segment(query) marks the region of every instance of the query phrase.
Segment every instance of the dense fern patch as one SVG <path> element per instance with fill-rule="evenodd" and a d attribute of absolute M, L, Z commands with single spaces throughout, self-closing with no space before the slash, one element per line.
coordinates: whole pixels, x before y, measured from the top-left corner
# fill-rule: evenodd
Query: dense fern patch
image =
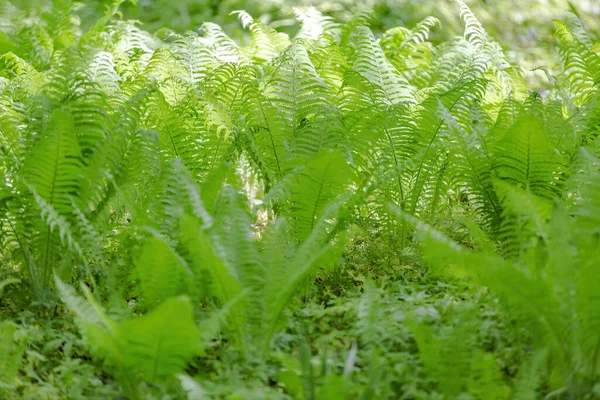
<path fill-rule="evenodd" d="M 573 14 L 554 24 L 563 70 L 545 71 L 554 88 L 543 96 L 527 88 L 522 69 L 511 63 L 463 0 L 454 1 L 465 33 L 437 45 L 429 41 L 431 31 L 444 28 L 431 16 L 412 27 L 395 27 L 375 36 L 364 13 L 343 24 L 313 9 L 297 10 L 298 32 L 292 38 L 243 11 L 234 12 L 249 37 L 241 44 L 212 22 L 186 34 L 164 29 L 154 34 L 121 17 L 117 0 L 95 24 L 81 24 L 74 3 L 56 0 L 45 12 L 31 14 L 8 3 L 0 15 L 0 351 L 0 397 L 8 399 L 106 398 L 217 399 L 591 399 L 600 397 L 600 245 L 600 147 L 598 138 L 600 89 L 600 45 Z"/>

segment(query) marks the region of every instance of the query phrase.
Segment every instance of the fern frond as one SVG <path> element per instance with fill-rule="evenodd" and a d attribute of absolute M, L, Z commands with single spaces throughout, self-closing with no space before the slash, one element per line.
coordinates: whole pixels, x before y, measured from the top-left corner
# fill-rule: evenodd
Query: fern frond
<path fill-rule="evenodd" d="M 147 307 L 151 308 L 156 305 L 169 298 L 191 292 L 191 283 L 194 279 L 193 273 L 186 264 L 185 260 L 181 259 L 172 249 L 170 245 L 160 238 L 153 236 L 146 241 L 136 262 L 134 273 L 140 282 L 140 288 L 143 295 L 143 300 Z"/>
<path fill-rule="evenodd" d="M 325 150 L 308 161 L 306 165 L 302 166 L 291 172 L 288 177 L 272 189 L 265 200 L 269 202 L 274 201 L 281 205 L 284 214 L 288 215 L 297 239 L 301 242 L 308 237 L 315 227 L 320 217 L 329 204 L 337 198 L 342 197 L 353 181 L 354 173 L 346 159 L 339 151 Z"/>
<path fill-rule="evenodd" d="M 19 341 L 16 337 L 17 325 L 10 321 L 3 321 L 0 325 L 0 364 L 1 368 L 0 377 L 0 393 L 15 390 L 15 383 L 13 382 L 19 370 L 25 348 L 25 341 Z"/>
<path fill-rule="evenodd" d="M 311 114 L 315 114 L 323 107 L 330 102 L 327 87 L 313 66 L 305 48 L 295 43 L 287 49 L 274 63 L 274 71 L 265 77 L 264 88 L 264 94 L 278 110 L 284 120 L 290 133 L 286 135 L 289 140 L 293 140 L 297 135 L 302 120 Z"/>
<path fill-rule="evenodd" d="M 189 359 L 201 352 L 200 340 L 201 336 L 194 322 L 192 304 L 185 295 L 168 299 L 146 315 L 123 322 L 120 327 L 122 334 L 118 343 L 120 349 L 124 354 L 123 369 L 128 370 L 139 379 L 149 382 L 163 382 L 184 370 Z"/>
<path fill-rule="evenodd" d="M 600 84 L 600 56 L 592 51 L 576 37 L 565 23 L 558 21 L 554 21 L 555 33 L 559 40 L 560 46 L 560 53 L 563 59 L 565 66 L 565 72 L 570 82 L 573 94 L 580 105 L 586 102 L 591 95 L 598 93 L 598 87 Z"/>
<path fill-rule="evenodd" d="M 561 194 L 562 180 L 563 162 L 556 154 L 549 141 L 545 132 L 543 123 L 538 116 L 527 112 L 518 118 L 514 126 L 509 129 L 497 144 L 495 158 L 495 167 L 499 178 L 520 186 L 531 191 L 535 194 L 550 199 Z"/>
<path fill-rule="evenodd" d="M 82 177 L 82 171 L 81 154 L 74 131 L 75 127 L 73 115 L 57 109 L 51 116 L 48 127 L 38 142 L 31 151 L 29 156 L 22 169 L 22 175 L 27 184 L 32 185 L 38 194 L 52 206 L 58 213 L 69 214 L 72 210 L 71 195 L 77 191 Z"/>
<path fill-rule="evenodd" d="M 286 34 L 278 32 L 272 28 L 264 24 L 259 20 L 255 19 L 245 11 L 235 11 L 231 14 L 237 15 L 245 29 L 249 27 L 253 43 L 249 51 L 249 56 L 256 64 L 262 64 L 270 61 L 291 44 L 289 38 Z"/>
<path fill-rule="evenodd" d="M 386 57 L 383 51 L 370 30 L 366 27 L 358 27 L 355 32 L 353 38 L 356 48 L 356 52 L 354 58 L 353 69 L 366 78 L 383 92 L 384 96 L 381 100 L 383 104 L 390 105 L 400 103 L 414 104 L 414 89 L 409 85 L 407 80 L 395 69 Z"/>
<path fill-rule="evenodd" d="M 314 7 L 309 7 L 308 9 L 304 10 L 298 8 L 294 8 L 295 18 L 301 22 L 301 28 L 295 36 L 294 40 L 303 39 L 318 40 L 325 32 L 333 37 L 339 37 L 339 24 L 335 22 L 331 17 L 324 15 Z"/>
<path fill-rule="evenodd" d="M 60 290 L 62 299 L 75 315 L 78 326 L 86 338 L 86 343 L 98 355 L 105 359 L 113 368 L 112 370 L 125 393 L 129 397 L 139 399 L 139 382 L 144 381 L 154 383 L 165 382 L 183 371 L 189 359 L 201 352 L 200 334 L 194 322 L 191 303 L 187 297 L 181 296 L 168 299 L 146 315 L 118 323 L 107 316 L 100 305 L 95 301 L 90 293 L 86 291 L 86 300 L 77 295 L 73 288 L 57 279 L 56 284 Z"/>
<path fill-rule="evenodd" d="M 216 59 L 222 63 L 245 63 L 249 61 L 243 53 L 242 49 L 228 36 L 223 31 L 219 25 L 208 22 L 202 23 L 202 29 L 204 33 L 202 39 L 207 42 L 212 49 Z"/>
<path fill-rule="evenodd" d="M 170 49 L 173 54 L 179 61 L 186 71 L 185 76 L 187 82 L 192 85 L 198 84 L 207 74 L 211 70 L 218 65 L 218 63 L 210 48 L 206 45 L 196 33 L 190 32 L 171 44 Z"/>

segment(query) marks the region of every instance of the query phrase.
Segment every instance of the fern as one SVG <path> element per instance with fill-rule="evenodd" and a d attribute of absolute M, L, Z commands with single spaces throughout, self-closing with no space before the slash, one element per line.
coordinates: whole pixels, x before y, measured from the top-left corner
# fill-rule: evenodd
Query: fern
<path fill-rule="evenodd" d="M 12 321 L 3 321 L 0 325 L 0 364 L 2 367 L 2 373 L 0 373 L 0 393 L 8 393 L 16 387 L 14 382 L 21 364 L 23 355 L 25 348 L 25 343 L 18 340 L 16 336 L 17 327 Z"/>
<path fill-rule="evenodd" d="M 541 197 L 552 198 L 560 194 L 563 165 L 562 161 L 555 153 L 546 135 L 542 121 L 536 116 L 529 112 L 519 117 L 514 126 L 510 128 L 496 146 L 497 151 L 495 163 L 498 177 L 528 190 Z"/>
<path fill-rule="evenodd" d="M 187 297 L 174 297 L 162 303 L 147 315 L 119 323 L 108 317 L 87 291 L 86 300 L 78 296 L 73 288 L 57 280 L 56 283 L 60 290 L 62 299 L 76 316 L 78 325 L 84 334 L 88 345 L 111 365 L 116 368 L 121 387 L 126 395 L 135 398 L 139 398 L 139 383 L 143 381 L 156 383 L 167 380 L 182 372 L 189 358 L 200 352 L 199 340 L 200 334 L 192 318 L 192 307 Z"/>

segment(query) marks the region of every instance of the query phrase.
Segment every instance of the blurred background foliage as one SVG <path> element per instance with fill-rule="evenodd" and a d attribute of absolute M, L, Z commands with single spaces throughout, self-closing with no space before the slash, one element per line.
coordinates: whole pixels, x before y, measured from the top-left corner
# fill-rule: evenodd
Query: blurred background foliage
<path fill-rule="evenodd" d="M 227 26 L 235 31 L 238 25 L 236 17 L 229 14 L 234 10 L 243 10 L 284 32 L 294 33 L 294 9 L 314 6 L 322 12 L 333 17 L 340 22 L 347 21 L 360 12 L 373 12 L 371 23 L 373 29 L 383 31 L 396 26 L 411 26 L 428 16 L 434 16 L 442 20 L 444 36 L 462 33 L 463 26 L 454 6 L 447 0 L 340 0 L 336 1 L 308 0 L 86 0 L 80 2 L 79 11 L 84 24 L 94 22 L 104 10 L 118 2 L 123 2 L 120 8 L 127 19 L 136 19 L 142 22 L 146 30 L 153 31 L 167 27 L 177 31 L 194 30 L 207 21 Z M 466 2 L 491 35 L 515 52 L 519 49 L 548 51 L 548 44 L 553 43 L 551 20 L 563 17 L 564 11 L 570 11 L 580 16 L 588 29 L 598 32 L 600 11 L 600 2 L 596 0 L 471 0 Z M 10 2 L 34 12 L 46 7 L 52 7 L 53 2 L 45 0 L 14 0 Z M 446 37 L 437 37 L 440 41 Z"/>
<path fill-rule="evenodd" d="M 180 32 L 188 30 L 198 30 L 202 23 L 208 21 L 220 24 L 230 36 L 241 42 L 248 39 L 232 10 L 244 10 L 282 32 L 294 34 L 298 26 L 295 22 L 294 9 L 312 6 L 341 22 L 347 21 L 360 13 L 370 15 L 370 24 L 373 32 L 381 32 L 396 26 L 411 27 L 424 18 L 431 15 L 437 17 L 444 27 L 435 31 L 431 39 L 435 44 L 462 32 L 463 27 L 456 9 L 449 0 L 341 0 L 328 2 L 320 0 L 93 0 L 84 0 L 77 7 L 83 29 L 91 25 L 107 9 L 118 2 L 124 18 L 139 20 L 147 31 L 156 31 L 170 29 Z M 536 67 L 543 67 L 552 71 L 556 70 L 556 41 L 554 37 L 552 20 L 564 18 L 567 11 L 573 12 L 580 17 L 588 31 L 597 37 L 600 30 L 600 0 L 471 0 L 466 2 L 488 31 L 504 48 L 510 60 L 527 69 L 526 78 L 532 86 L 541 89 L 548 86 L 549 82 L 541 70 L 530 71 Z M 46 12 L 58 3 L 70 3 L 70 0 L 14 0 L 10 3 L 29 9 L 31 13 Z"/>

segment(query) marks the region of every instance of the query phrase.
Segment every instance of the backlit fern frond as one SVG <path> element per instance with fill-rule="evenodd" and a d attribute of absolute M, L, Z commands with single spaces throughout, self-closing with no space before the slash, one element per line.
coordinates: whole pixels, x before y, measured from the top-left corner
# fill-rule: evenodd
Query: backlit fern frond
<path fill-rule="evenodd" d="M 440 21 L 433 17 L 427 17 L 416 25 L 412 30 L 402 27 L 391 28 L 384 33 L 380 40 L 380 44 L 386 55 L 392 64 L 406 76 L 410 83 L 418 87 L 422 87 L 426 85 L 429 78 L 431 66 L 432 66 L 434 49 L 432 44 L 427 41 L 430 31 L 435 27 L 440 25 Z"/>
<path fill-rule="evenodd" d="M 182 37 L 171 44 L 170 49 L 173 54 L 179 61 L 185 70 L 183 78 L 191 85 L 196 85 L 206 76 L 208 72 L 217 66 L 218 62 L 210 47 L 207 46 L 196 33 L 189 32 Z"/>
<path fill-rule="evenodd" d="M 249 62 L 243 51 L 230 37 L 225 34 L 220 26 L 216 24 L 208 22 L 202 23 L 202 29 L 204 34 L 201 38 L 201 40 L 207 43 L 213 51 L 213 53 L 218 61 L 225 63 L 242 63 Z"/>
<path fill-rule="evenodd" d="M 560 46 L 560 53 L 564 63 L 565 73 L 571 85 L 571 91 L 579 105 L 583 104 L 590 96 L 597 93 L 600 82 L 600 56 L 592 51 L 574 35 L 566 24 L 559 21 L 555 21 L 555 35 L 558 37 Z"/>
<path fill-rule="evenodd" d="M 370 30 L 366 27 L 362 26 L 357 28 L 353 36 L 353 40 L 356 47 L 356 51 L 354 57 L 353 69 L 363 76 L 382 91 L 384 96 L 380 101 L 384 104 L 390 105 L 398 103 L 406 103 L 410 104 L 414 103 L 414 91 L 407 81 L 392 65 L 386 57 L 383 51 Z"/>
<path fill-rule="evenodd" d="M 274 68 L 272 73 L 264 77 L 264 94 L 278 110 L 280 115 L 286 122 L 289 133 L 287 136 L 288 140 L 292 140 L 297 136 L 302 120 L 319 111 L 321 107 L 330 102 L 328 95 L 328 88 L 316 71 L 309 58 L 306 50 L 298 44 L 294 44 L 285 51 L 274 63 Z"/>
<path fill-rule="evenodd" d="M 495 168 L 499 178 L 520 186 L 524 189 L 530 190 L 535 194 L 550 199 L 561 193 L 561 185 L 564 178 L 561 174 L 563 170 L 563 162 L 556 154 L 546 135 L 543 123 L 535 114 L 525 113 L 519 117 L 516 123 L 507 131 L 502 139 L 498 142 L 495 153 Z"/>
<path fill-rule="evenodd" d="M 235 11 L 233 14 L 237 15 L 242 24 L 245 28 L 249 28 L 253 42 L 249 52 L 249 56 L 256 64 L 262 64 L 270 61 L 291 44 L 289 38 L 286 34 L 278 32 L 272 28 L 264 24 L 259 20 L 255 19 L 245 11 Z"/>
<path fill-rule="evenodd" d="M 317 40 L 324 34 L 328 34 L 334 38 L 339 37 L 339 24 L 334 21 L 331 17 L 324 15 L 314 7 L 309 7 L 308 9 L 304 10 L 298 8 L 294 8 L 295 18 L 301 22 L 301 28 L 295 36 L 294 39 L 306 39 Z"/>

